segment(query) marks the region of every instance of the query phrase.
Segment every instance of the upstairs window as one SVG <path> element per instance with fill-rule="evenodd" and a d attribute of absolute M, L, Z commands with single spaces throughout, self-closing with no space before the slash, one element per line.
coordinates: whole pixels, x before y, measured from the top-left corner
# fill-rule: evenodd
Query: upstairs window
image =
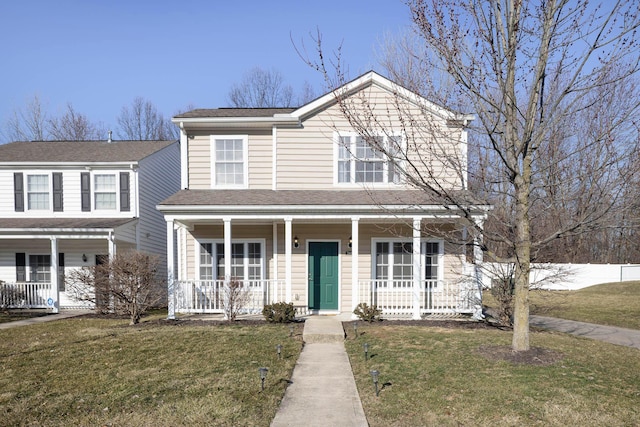
<path fill-rule="evenodd" d="M 49 202 L 50 198 L 49 175 L 27 175 L 27 206 L 29 210 L 49 210 L 50 207 Z"/>
<path fill-rule="evenodd" d="M 356 183 L 367 183 L 396 184 L 400 183 L 400 177 L 391 158 L 400 151 L 401 137 L 377 136 L 372 143 L 361 136 L 354 134 L 343 134 L 338 137 L 337 150 L 337 182 L 341 184 Z"/>
<path fill-rule="evenodd" d="M 94 201 L 96 210 L 114 210 L 117 208 L 116 177 L 114 174 L 96 174 L 94 177 Z"/>
<path fill-rule="evenodd" d="M 230 136 L 226 137 L 220 136 L 212 136 L 212 185 L 215 187 L 229 187 L 242 188 L 247 186 L 247 136 Z"/>

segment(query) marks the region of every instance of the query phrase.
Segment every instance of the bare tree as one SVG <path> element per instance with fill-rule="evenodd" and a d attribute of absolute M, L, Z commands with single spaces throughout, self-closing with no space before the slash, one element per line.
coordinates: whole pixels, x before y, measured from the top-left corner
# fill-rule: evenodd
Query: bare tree
<path fill-rule="evenodd" d="M 228 102 L 231 107 L 242 108 L 292 107 L 294 96 L 292 86 L 285 84 L 282 74 L 276 70 L 264 70 L 258 67 L 256 67 L 245 73 L 240 83 L 237 83 L 232 86 L 228 94 Z"/>
<path fill-rule="evenodd" d="M 87 116 L 76 111 L 69 102 L 63 115 L 59 117 L 53 117 L 47 120 L 48 139 L 63 141 L 85 141 L 102 139 L 106 134 L 106 129 L 100 124 L 92 123 Z"/>
<path fill-rule="evenodd" d="M 35 94 L 27 103 L 24 108 L 15 108 L 5 123 L 3 131 L 5 141 L 39 141 L 47 139 L 46 127 L 47 119 L 47 114 L 39 97 Z"/>
<path fill-rule="evenodd" d="M 639 70 L 637 30 L 640 24 L 639 10 L 636 4 L 620 1 L 592 6 L 587 0 L 501 1 L 410 0 L 409 5 L 415 29 L 423 46 L 418 63 L 427 73 L 414 84 L 426 98 L 453 111 L 473 111 L 476 116 L 471 128 L 470 154 L 483 164 L 481 168 L 468 167 L 466 153 L 451 150 L 451 135 L 442 131 L 430 113 L 408 109 L 400 88 L 395 106 L 406 140 L 406 148 L 381 145 L 376 135 L 390 134 L 388 113 L 338 90 L 336 98 L 346 119 L 376 149 L 394 161 L 408 183 L 442 199 L 456 210 L 473 236 L 484 235 L 484 243 L 479 245 L 492 259 L 511 263 L 514 267 L 514 325 L 512 347 L 515 352 L 529 350 L 529 276 L 532 258 L 558 239 L 578 236 L 608 226 L 611 216 L 629 208 L 620 202 L 625 193 L 626 184 L 633 181 L 637 174 L 628 158 L 637 147 L 638 138 L 633 119 L 640 109 L 637 87 L 628 83 Z M 483 233 L 481 225 L 473 221 L 469 194 L 455 190 L 469 186 L 480 196 L 497 204 Z M 561 203 L 565 214 L 561 222 L 539 226 L 550 207 Z M 336 73 L 338 83 L 346 80 L 340 69 L 328 73 L 319 39 L 320 59 L 312 64 L 326 75 Z M 562 173 L 570 164 L 575 175 L 563 178 Z M 406 153 L 419 153 L 418 160 Z M 559 172 L 552 180 L 543 179 Z M 450 185 L 457 180 L 461 185 Z"/>
<path fill-rule="evenodd" d="M 112 311 L 116 313 L 129 316 L 131 325 L 137 324 L 145 312 L 160 302 L 164 296 L 163 279 L 158 275 L 159 258 L 141 252 L 134 251 L 118 253 L 108 262 L 99 265 L 73 270 L 65 277 L 66 291 L 79 300 L 93 302 L 98 310 L 105 311 Z"/>
<path fill-rule="evenodd" d="M 163 116 L 151 102 L 141 97 L 136 97 L 132 102 L 130 106 L 124 106 L 117 120 L 119 128 L 117 134 L 119 138 L 130 140 L 168 140 L 177 139 L 178 135 L 178 131 L 171 121 Z"/>

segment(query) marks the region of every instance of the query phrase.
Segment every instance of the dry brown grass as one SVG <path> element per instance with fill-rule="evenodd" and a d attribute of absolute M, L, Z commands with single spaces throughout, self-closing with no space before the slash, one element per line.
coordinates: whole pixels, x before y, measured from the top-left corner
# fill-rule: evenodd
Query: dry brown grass
<path fill-rule="evenodd" d="M 159 426 L 238 425 L 267 426 L 274 416 L 302 346 L 300 337 L 302 325 L 298 325 L 298 335 L 290 339 L 288 326 L 239 322 L 229 325 L 153 321 L 134 328 L 126 325 L 128 320 L 109 320 L 84 317 L 22 327 L 0 331 L 0 356 L 2 363 L 0 382 L 0 425 L 94 426 Z M 261 391 L 258 369 L 261 365 L 269 368 L 265 391 Z M 277 360 L 275 345 L 283 344 L 283 360 Z"/>

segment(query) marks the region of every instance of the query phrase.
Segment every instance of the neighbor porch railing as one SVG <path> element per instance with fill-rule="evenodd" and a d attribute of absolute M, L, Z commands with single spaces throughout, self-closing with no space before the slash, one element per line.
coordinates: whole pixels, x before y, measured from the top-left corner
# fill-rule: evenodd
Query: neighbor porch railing
<path fill-rule="evenodd" d="M 178 280 L 174 282 L 175 302 L 175 311 L 183 313 L 224 313 L 224 307 L 225 299 L 228 294 L 224 280 Z M 241 311 L 248 313 L 261 313 L 263 308 L 267 304 L 285 301 L 286 291 L 284 280 L 243 280 L 238 282 L 241 287 L 240 296 L 244 298 Z"/>
<path fill-rule="evenodd" d="M 421 315 L 432 314 L 453 314 L 474 313 L 477 302 L 477 289 L 472 283 L 466 282 L 452 283 L 444 281 L 432 280 L 421 281 L 421 286 L 419 290 L 414 289 L 413 280 L 361 280 L 359 284 L 359 301 L 366 303 L 371 306 L 375 305 L 383 311 L 383 316 L 390 317 L 401 317 L 414 316 L 417 312 Z"/>
<path fill-rule="evenodd" d="M 51 283 L 29 282 L 6 282 L 0 285 L 0 307 L 7 308 L 52 308 L 47 301 L 54 296 Z"/>

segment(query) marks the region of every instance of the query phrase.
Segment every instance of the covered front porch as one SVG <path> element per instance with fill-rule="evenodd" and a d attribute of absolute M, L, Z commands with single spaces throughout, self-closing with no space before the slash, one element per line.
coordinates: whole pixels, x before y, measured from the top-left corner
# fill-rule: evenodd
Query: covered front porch
<path fill-rule="evenodd" d="M 76 294 L 77 290 L 67 285 L 65 278 L 71 270 L 94 265 L 113 256 L 118 249 L 135 248 L 135 219 L 0 219 L 0 303 L 2 307 L 26 309 L 48 309 L 55 313 L 62 309 L 81 309 L 92 308 L 92 303 Z"/>
<path fill-rule="evenodd" d="M 280 302 L 294 303 L 298 314 L 351 314 L 358 304 L 363 303 L 380 308 L 386 318 L 420 318 L 430 315 L 462 315 L 481 316 L 481 294 L 475 264 L 467 261 L 466 246 L 448 241 L 441 236 L 462 233 L 454 216 L 426 215 L 400 218 L 396 215 L 350 215 L 319 218 L 315 215 L 275 216 L 258 219 L 240 215 L 217 218 L 177 217 L 167 218 L 168 246 L 177 248 L 177 256 L 169 261 L 168 307 L 170 319 L 181 313 L 224 313 L 226 300 L 231 285 L 241 286 L 246 299 L 243 309 L 245 313 L 260 313 L 265 305 Z M 475 250 L 476 261 L 480 262 L 481 254 Z M 432 234 L 433 230 L 441 230 L 440 236 Z"/>

